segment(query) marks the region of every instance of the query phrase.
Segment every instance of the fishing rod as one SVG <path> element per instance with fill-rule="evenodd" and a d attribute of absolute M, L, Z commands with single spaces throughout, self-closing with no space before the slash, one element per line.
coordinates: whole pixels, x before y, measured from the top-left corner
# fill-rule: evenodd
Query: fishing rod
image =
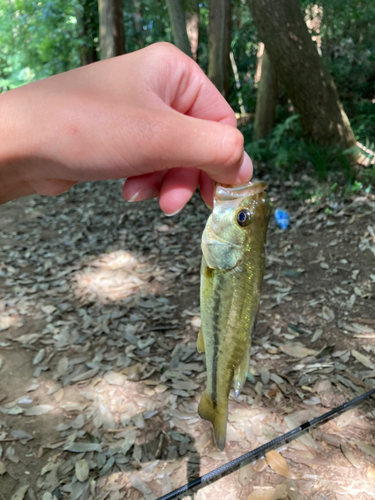
<path fill-rule="evenodd" d="M 227 475 L 237 469 L 240 465 L 251 462 L 263 457 L 268 452 L 278 447 L 282 444 L 287 443 L 298 437 L 312 427 L 319 426 L 331 419 L 346 411 L 351 407 L 357 405 L 367 398 L 375 394 L 375 388 L 311 420 L 304 423 L 292 430 L 247 453 L 197 478 L 161 497 L 156 500 L 171 500 L 176 499 L 179 495 L 184 494 L 190 490 L 209 482 L 213 482 Z"/>

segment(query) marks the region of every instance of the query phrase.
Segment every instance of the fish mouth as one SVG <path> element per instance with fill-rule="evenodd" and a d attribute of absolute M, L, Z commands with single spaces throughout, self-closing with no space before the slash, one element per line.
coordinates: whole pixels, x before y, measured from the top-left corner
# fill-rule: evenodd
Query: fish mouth
<path fill-rule="evenodd" d="M 235 186 L 225 185 L 221 185 L 217 184 L 215 191 L 215 198 L 220 201 L 231 200 L 248 197 L 262 192 L 268 187 L 267 183 L 259 181 L 250 182 Z"/>

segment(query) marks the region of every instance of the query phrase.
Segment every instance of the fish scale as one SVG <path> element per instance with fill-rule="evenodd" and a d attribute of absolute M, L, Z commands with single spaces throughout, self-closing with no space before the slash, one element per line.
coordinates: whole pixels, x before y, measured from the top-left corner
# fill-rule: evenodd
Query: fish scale
<path fill-rule="evenodd" d="M 225 446 L 229 391 L 233 383 L 236 397 L 240 394 L 248 369 L 252 333 L 255 325 L 259 303 L 264 271 L 264 249 L 269 218 L 269 208 L 264 191 L 267 185 L 261 181 L 234 187 L 216 185 L 213 211 L 207 222 L 202 238 L 201 292 L 200 296 L 202 328 L 198 338 L 198 351 L 205 351 L 207 371 L 207 387 L 201 399 L 198 410 L 199 415 L 213 424 L 215 441 L 219 449 L 223 450 Z"/>

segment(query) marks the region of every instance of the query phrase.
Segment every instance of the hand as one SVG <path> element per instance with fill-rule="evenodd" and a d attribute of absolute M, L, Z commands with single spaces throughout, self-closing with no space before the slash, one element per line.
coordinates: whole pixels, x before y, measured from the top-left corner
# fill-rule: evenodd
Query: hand
<path fill-rule="evenodd" d="M 0 131 L 0 202 L 33 193 L 55 195 L 64 192 L 77 182 L 127 178 L 123 190 L 124 198 L 129 201 L 139 201 L 159 196 L 160 207 L 169 216 L 182 209 L 199 184 L 202 196 L 208 205 L 212 204 L 213 180 L 223 183 L 234 184 L 248 181 L 253 173 L 250 158 L 243 151 L 243 136 L 236 128 L 236 120 L 233 111 L 196 63 L 172 45 L 161 42 L 130 54 L 103 61 L 23 86 L 0 96 L 0 107 L 3 116 Z"/>

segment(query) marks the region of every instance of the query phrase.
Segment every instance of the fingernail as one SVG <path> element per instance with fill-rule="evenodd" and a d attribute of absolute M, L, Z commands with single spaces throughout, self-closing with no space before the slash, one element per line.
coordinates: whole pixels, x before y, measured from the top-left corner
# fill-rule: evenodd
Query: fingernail
<path fill-rule="evenodd" d="M 240 168 L 238 172 L 238 177 L 241 182 L 248 182 L 251 178 L 253 173 L 253 169 L 252 162 L 250 158 L 246 152 L 244 151 L 242 162 Z"/>
<path fill-rule="evenodd" d="M 145 188 L 141 188 L 127 201 L 130 202 L 135 202 L 142 201 L 155 198 L 158 196 L 158 191 L 152 187 L 143 187 Z"/>
<path fill-rule="evenodd" d="M 183 208 L 182 206 L 181 208 L 176 211 L 172 213 L 165 213 L 164 211 L 164 213 L 167 217 L 171 217 L 181 212 Z"/>

